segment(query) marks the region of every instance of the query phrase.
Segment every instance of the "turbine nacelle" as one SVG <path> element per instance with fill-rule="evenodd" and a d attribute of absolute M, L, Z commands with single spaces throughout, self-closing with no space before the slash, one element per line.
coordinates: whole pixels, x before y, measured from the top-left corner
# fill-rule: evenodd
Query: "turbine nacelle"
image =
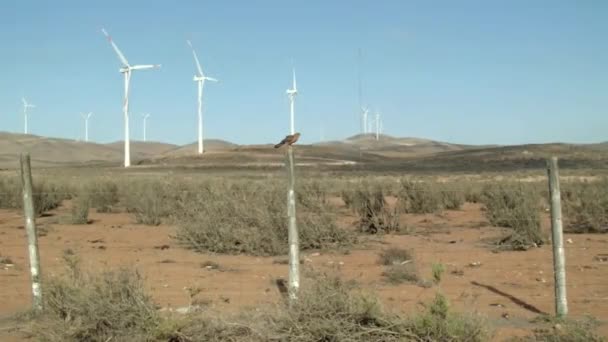
<path fill-rule="evenodd" d="M 198 82 L 208 81 L 215 82 L 220 82 L 216 79 L 211 77 L 204 76 L 200 76 L 196 75 L 193 77 L 193 81 Z"/>

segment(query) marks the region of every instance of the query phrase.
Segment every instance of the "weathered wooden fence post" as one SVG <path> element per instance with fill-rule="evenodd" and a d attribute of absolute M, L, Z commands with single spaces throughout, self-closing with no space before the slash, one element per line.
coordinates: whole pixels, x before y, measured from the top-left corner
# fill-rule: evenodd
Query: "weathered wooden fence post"
<path fill-rule="evenodd" d="M 289 145 L 287 151 L 287 164 L 289 183 L 287 206 L 288 218 L 288 232 L 289 254 L 289 279 L 288 288 L 290 303 L 296 300 L 300 283 L 299 270 L 299 238 L 296 217 L 295 175 L 295 164 L 294 160 L 293 149 L 291 145 Z"/>
<path fill-rule="evenodd" d="M 25 224 L 28 240 L 28 246 L 32 286 L 33 302 L 33 309 L 38 312 L 42 310 L 42 298 L 39 253 L 38 252 L 37 231 L 35 221 L 35 211 L 33 197 L 32 180 L 30 158 L 29 154 L 21 154 L 20 160 L 22 185 L 23 191 L 23 206 L 25 218 Z"/>
<path fill-rule="evenodd" d="M 553 157 L 548 160 L 548 173 L 550 194 L 552 242 L 554 264 L 555 296 L 556 316 L 561 317 L 566 316 L 568 312 L 567 304 L 566 287 L 565 254 L 563 239 L 562 217 L 560 188 L 558 166 L 557 158 Z"/>

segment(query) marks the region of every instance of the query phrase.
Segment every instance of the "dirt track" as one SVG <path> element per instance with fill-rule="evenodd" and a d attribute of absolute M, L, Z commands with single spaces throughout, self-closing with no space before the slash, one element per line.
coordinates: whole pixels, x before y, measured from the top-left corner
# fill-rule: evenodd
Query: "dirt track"
<path fill-rule="evenodd" d="M 501 230 L 487 226 L 478 205 L 466 204 L 463 210 L 445 212 L 441 215 L 406 215 L 401 222 L 417 229 L 414 235 L 388 236 L 369 242 L 346 253 L 321 251 L 304 253 L 305 264 L 317 269 L 333 268 L 346 278 L 357 280 L 365 287 L 377 292 L 387 307 L 409 313 L 421 309 L 439 290 L 445 294 L 457 310 L 482 312 L 496 329 L 495 340 L 530 332 L 534 326 L 528 321 L 542 313 L 553 313 L 552 253 L 549 245 L 524 252 L 508 252 L 494 253 L 487 245 L 487 239 L 500 235 Z M 281 298 L 273 280 L 287 276 L 287 266 L 276 263 L 277 257 L 262 258 L 243 256 L 204 255 L 181 248 L 171 237 L 175 228 L 168 226 L 152 227 L 134 224 L 134 218 L 127 214 L 91 214 L 92 223 L 88 225 L 64 225 L 56 223 L 69 214 L 69 208 L 63 207 L 38 220 L 39 225 L 49 231 L 40 240 L 42 272 L 47 275 L 63 271 L 61 257 L 63 250 L 70 248 L 79 255 L 85 268 L 93 271 L 124 266 L 135 266 L 144 276 L 155 301 L 162 307 L 175 308 L 189 305 L 186 287 L 199 286 L 203 291 L 195 298 L 198 302 L 226 312 L 278 302 Z M 608 237 L 604 235 L 565 235 L 573 242 L 566 245 L 569 307 L 572 316 L 591 315 L 603 321 L 608 320 L 608 262 L 594 259 L 597 255 L 608 254 Z M 0 268 L 0 318 L 27 308 L 30 304 L 30 291 L 25 233 L 22 218 L 17 211 L 0 210 L 0 255 L 11 259 L 15 266 Z M 418 270 L 425 279 L 431 278 L 431 263 L 442 262 L 447 266 L 447 271 L 439 287 L 424 288 L 414 285 L 388 285 L 382 278 L 383 266 L 376 263 L 379 251 L 390 246 L 414 249 Z M 219 270 L 200 267 L 205 260 L 219 263 Z M 340 220 L 341 224 L 352 226 L 354 218 L 344 215 Z M 20 338 L 0 331 L 0 340 L 16 340 Z M 608 323 L 600 327 L 600 333 L 608 336 Z"/>

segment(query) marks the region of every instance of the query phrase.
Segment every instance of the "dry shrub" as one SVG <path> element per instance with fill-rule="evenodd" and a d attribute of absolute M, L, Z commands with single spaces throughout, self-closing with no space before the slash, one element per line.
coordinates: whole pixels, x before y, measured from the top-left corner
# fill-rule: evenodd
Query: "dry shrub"
<path fill-rule="evenodd" d="M 606 338 L 599 335 L 596 331 L 598 324 L 597 320 L 587 317 L 581 320 L 561 319 L 549 317 L 544 317 L 540 320 L 545 323 L 549 323 L 551 326 L 547 328 L 541 328 L 535 329 L 533 335 L 519 338 L 514 338 L 508 341 L 517 342 L 605 342 Z"/>
<path fill-rule="evenodd" d="M 440 190 L 442 201 L 442 205 L 444 209 L 451 210 L 459 210 L 465 202 L 465 195 L 463 191 L 459 189 L 452 185 L 441 185 L 441 190 Z"/>
<path fill-rule="evenodd" d="M 404 283 L 412 283 L 416 284 L 421 282 L 417 268 L 414 261 L 403 264 L 398 264 L 389 266 L 383 271 L 382 276 L 385 277 L 386 281 L 391 284 L 396 285 Z"/>
<path fill-rule="evenodd" d="M 309 272 L 305 276 L 296 301 L 291 305 L 282 305 L 264 313 L 250 311 L 225 319 L 211 312 L 185 315 L 160 314 L 155 309 L 149 297 L 143 289 L 140 276 L 136 272 L 125 270 L 94 275 L 82 273 L 78 266 L 78 259 L 71 253 L 65 256 L 69 267 L 67 276 L 49 278 L 46 284 L 44 313 L 36 317 L 32 331 L 35 339 L 45 341 L 164 341 L 168 342 L 271 341 L 351 341 L 355 342 L 372 341 L 484 341 L 490 338 L 482 321 L 475 317 L 466 315 L 460 316 L 451 312 L 445 298 L 439 296 L 422 315 L 405 318 L 384 310 L 375 296 L 360 289 L 352 282 L 345 282 L 336 276 Z"/>
<path fill-rule="evenodd" d="M 22 200 L 21 184 L 21 180 L 17 177 L 2 177 L 0 180 L 0 208 L 6 209 L 10 209 L 21 208 L 23 199 Z"/>
<path fill-rule="evenodd" d="M 605 178 L 597 182 L 584 182 L 565 184 L 562 191 L 562 201 L 564 212 L 565 232 L 570 233 L 608 233 L 608 179 Z"/>
<path fill-rule="evenodd" d="M 114 182 L 107 180 L 103 180 L 92 183 L 88 185 L 87 190 L 89 193 L 91 204 L 91 206 L 101 213 L 106 213 L 114 211 L 116 206 L 120 201 L 118 185 Z"/>
<path fill-rule="evenodd" d="M 491 333 L 483 319 L 472 314 L 457 314 L 451 311 L 447 300 L 442 294 L 438 293 L 432 303 L 428 306 L 425 312 L 410 319 L 408 326 L 411 332 L 416 338 L 411 340 L 418 341 L 464 341 L 479 342 L 491 340 Z"/>
<path fill-rule="evenodd" d="M 187 246 L 198 251 L 205 251 L 235 254 L 243 253 L 255 255 L 277 255 L 286 253 L 288 245 L 286 201 L 287 197 L 286 188 L 274 183 L 235 182 L 230 184 L 210 184 L 198 187 L 201 191 L 187 194 L 178 201 L 175 215 L 179 227 L 176 238 Z M 334 215 L 322 205 L 310 208 L 298 205 L 296 209 L 301 249 L 322 249 L 349 245 L 354 242 L 354 234 L 336 226 Z"/>
<path fill-rule="evenodd" d="M 417 182 L 405 179 L 401 183 L 401 190 L 399 194 L 399 199 L 403 209 L 407 213 L 420 214 L 435 213 L 439 212 L 443 209 L 444 201 L 443 195 L 439 190 L 437 186 L 426 182 Z"/>
<path fill-rule="evenodd" d="M 35 212 L 39 216 L 60 206 L 63 201 L 72 197 L 74 190 L 69 187 L 65 184 L 58 184 L 41 182 L 39 183 L 34 183 L 33 188 L 33 196 Z"/>
<path fill-rule="evenodd" d="M 521 184 L 508 183 L 489 185 L 484 187 L 482 196 L 485 207 L 485 215 L 491 224 L 499 227 L 512 228 L 513 232 L 500 241 L 499 244 L 503 249 L 518 250 L 526 250 L 534 246 L 542 245 L 544 242 L 540 227 L 540 199 L 538 193 L 532 191 L 528 189 Z"/>
<path fill-rule="evenodd" d="M 347 206 L 353 210 L 359 216 L 359 224 L 361 231 L 370 234 L 398 232 L 400 230 L 399 217 L 399 210 L 398 206 L 391 209 L 386 202 L 383 187 L 366 183 L 362 183 L 357 189 L 345 190 L 341 194 Z"/>
<path fill-rule="evenodd" d="M 156 180 L 144 180 L 140 181 L 134 181 L 124 184 L 124 191 L 125 205 L 127 212 L 134 213 L 137 223 L 155 226 L 161 224 L 163 219 L 168 218 L 172 213 L 173 200 L 176 195 L 178 190 L 173 186 L 176 184 L 169 184 Z"/>
<path fill-rule="evenodd" d="M 328 203 L 327 197 L 327 193 L 324 187 L 320 181 L 314 180 L 306 180 L 296 185 L 296 191 L 298 203 L 299 204 L 307 208 L 312 208 L 325 207 L 329 208 Z"/>
<path fill-rule="evenodd" d="M 77 195 L 72 199 L 71 218 L 71 224 L 87 224 L 91 200 L 90 201 L 89 193 L 84 189 L 79 191 Z"/>
<path fill-rule="evenodd" d="M 43 299 L 44 311 L 34 324 L 33 331 L 38 340 L 47 341 L 138 341 L 147 340 L 146 336 L 159 324 L 160 319 L 149 296 L 145 293 L 141 277 L 137 272 L 126 269 L 103 272 L 99 274 L 82 273 L 76 256 L 68 252 L 65 256 L 68 267 L 68 275 L 61 277 L 57 276 L 46 278 Z"/>
<path fill-rule="evenodd" d="M 393 265 L 401 264 L 407 261 L 413 260 L 413 253 L 409 250 L 404 249 L 400 248 L 389 248 L 382 251 L 380 254 L 378 262 L 382 265 L 388 266 Z"/>

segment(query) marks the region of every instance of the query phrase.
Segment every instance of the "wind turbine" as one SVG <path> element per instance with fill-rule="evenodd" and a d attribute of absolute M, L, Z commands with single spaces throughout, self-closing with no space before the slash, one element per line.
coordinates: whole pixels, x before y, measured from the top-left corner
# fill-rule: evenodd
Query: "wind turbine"
<path fill-rule="evenodd" d="M 362 113 L 362 120 L 363 134 L 367 134 L 369 130 L 368 129 L 368 120 L 369 108 L 367 107 L 361 107 Z"/>
<path fill-rule="evenodd" d="M 291 135 L 295 134 L 295 127 L 294 110 L 295 98 L 298 93 L 297 90 L 296 82 L 296 78 L 295 67 L 293 70 L 293 82 L 292 87 L 291 89 L 287 89 L 286 92 L 289 98 L 290 102 L 290 133 Z"/>
<path fill-rule="evenodd" d="M 204 84 L 206 80 L 214 82 L 218 82 L 218 80 L 214 78 L 206 76 L 204 74 L 196 53 L 190 41 L 187 40 L 188 45 L 191 47 L 193 55 L 196 65 L 198 73 L 194 76 L 193 80 L 198 83 L 198 154 L 203 154 L 204 150 L 203 133 L 203 128 L 202 105 L 202 99 Z"/>
<path fill-rule="evenodd" d="M 37 107 L 33 104 L 28 103 L 25 98 L 22 98 L 24 115 L 24 134 L 28 134 L 28 113 L 28 108 L 35 108 Z"/>
<path fill-rule="evenodd" d="M 92 115 L 94 113 L 90 112 L 86 114 L 82 113 L 81 114 L 85 122 L 85 142 L 88 142 L 88 121 Z"/>
<path fill-rule="evenodd" d="M 110 35 L 102 27 L 102 33 L 105 35 L 115 51 L 123 66 L 118 70 L 124 74 L 124 98 L 123 107 L 125 127 L 124 156 L 124 167 L 130 167 L 130 151 L 129 128 L 129 103 L 128 99 L 129 93 L 129 85 L 132 71 L 149 69 L 160 68 L 161 64 L 153 65 L 130 65 L 125 57 L 113 41 Z"/>
<path fill-rule="evenodd" d="M 380 140 L 379 139 L 380 129 L 380 113 L 378 110 L 375 115 L 375 129 L 376 141 Z"/>
<path fill-rule="evenodd" d="M 147 141 L 146 137 L 146 133 L 147 119 L 149 118 L 150 114 L 148 113 L 144 114 L 142 114 L 143 122 L 143 141 L 145 142 Z"/>

